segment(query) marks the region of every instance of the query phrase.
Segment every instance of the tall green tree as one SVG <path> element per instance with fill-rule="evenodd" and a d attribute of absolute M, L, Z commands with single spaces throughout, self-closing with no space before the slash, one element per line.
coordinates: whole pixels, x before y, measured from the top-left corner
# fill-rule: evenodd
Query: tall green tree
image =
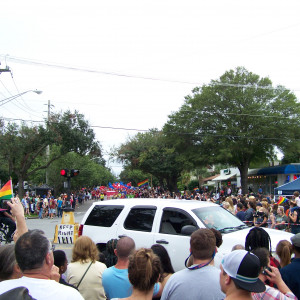
<path fill-rule="evenodd" d="M 116 155 L 117 159 L 134 169 L 139 169 L 145 173 L 149 173 L 156 177 L 161 186 L 167 186 L 170 191 L 177 191 L 177 181 L 184 165 L 181 163 L 180 158 L 174 147 L 167 143 L 164 134 L 156 129 L 153 129 L 146 133 L 139 133 L 120 146 L 117 150 Z"/>
<path fill-rule="evenodd" d="M 261 160 L 273 156 L 275 146 L 281 149 L 291 146 L 299 136 L 300 130 L 299 117 L 300 107 L 294 94 L 290 91 L 281 86 L 273 87 L 270 78 L 260 78 L 260 76 L 248 71 L 241 66 L 233 70 L 228 71 L 217 80 L 212 80 L 210 84 L 197 87 L 192 91 L 192 95 L 187 96 L 183 105 L 178 111 L 170 115 L 168 121 L 164 127 L 164 131 L 171 141 L 172 140 L 177 151 L 185 155 L 186 159 L 193 162 L 195 166 L 204 166 L 208 163 L 225 163 L 236 167 L 240 170 L 243 193 L 247 193 L 247 174 L 250 163 L 256 160 Z"/>
<path fill-rule="evenodd" d="M 7 163 L 10 174 L 14 174 L 18 179 L 19 187 L 18 194 L 22 197 L 24 193 L 23 186 L 23 181 L 39 170 L 45 169 L 54 161 L 58 159 L 67 153 L 73 151 L 78 154 L 83 155 L 90 153 L 96 156 L 101 155 L 101 149 L 98 143 L 95 139 L 95 134 L 82 114 L 68 111 L 64 113 L 52 115 L 49 122 L 41 125 L 31 126 L 24 123 L 20 125 L 13 123 L 5 124 L 2 122 L 0 138 L 1 147 L 0 148 L 0 155 Z M 45 155 L 45 150 L 48 145 L 51 147 L 53 145 L 59 146 L 59 152 L 55 152 L 46 162 L 38 158 Z"/>

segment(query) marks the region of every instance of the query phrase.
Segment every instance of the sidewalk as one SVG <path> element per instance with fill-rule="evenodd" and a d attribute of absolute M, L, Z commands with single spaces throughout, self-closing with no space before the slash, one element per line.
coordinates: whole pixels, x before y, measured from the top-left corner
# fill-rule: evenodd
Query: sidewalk
<path fill-rule="evenodd" d="M 29 230 L 38 229 L 39 229 L 45 232 L 46 237 L 51 240 L 53 240 L 55 231 L 55 226 L 59 224 L 61 224 L 61 219 L 63 218 L 54 217 L 53 219 L 47 218 L 42 219 L 36 218 L 32 218 L 28 217 L 26 221 Z M 90 201 L 84 202 L 81 206 L 80 203 L 76 209 L 75 208 L 74 215 L 75 221 L 76 223 L 80 223 L 83 217 L 85 212 L 87 211 L 94 201 L 92 200 L 88 200 Z"/>

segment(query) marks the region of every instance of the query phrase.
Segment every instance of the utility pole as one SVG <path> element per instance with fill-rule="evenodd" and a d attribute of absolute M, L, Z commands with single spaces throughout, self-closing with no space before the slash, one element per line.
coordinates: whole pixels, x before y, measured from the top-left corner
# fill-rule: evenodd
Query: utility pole
<path fill-rule="evenodd" d="M 50 104 L 50 100 L 48 100 L 47 118 L 48 124 L 50 121 L 50 116 L 51 110 L 51 106 L 54 106 Z M 50 162 L 49 161 L 50 155 L 50 147 L 48 144 L 46 147 L 46 163 Z M 46 184 L 50 183 L 49 182 L 49 180 L 48 167 L 46 169 Z M 49 129 L 48 125 L 47 126 Z"/>

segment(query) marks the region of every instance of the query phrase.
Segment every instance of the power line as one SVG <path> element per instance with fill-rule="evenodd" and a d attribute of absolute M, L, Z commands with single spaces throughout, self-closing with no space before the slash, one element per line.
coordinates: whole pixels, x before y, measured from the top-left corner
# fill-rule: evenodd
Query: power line
<path fill-rule="evenodd" d="M 12 94 L 4 84 L 0 79 L 0 82 L 4 88 L 11 96 L 2 100 L 0 100 L 0 106 L 2 106 L 7 103 L 15 99 L 17 100 L 13 102 L 13 106 L 14 105 L 18 108 L 25 111 L 27 113 L 31 116 L 31 115 L 35 117 L 40 117 L 31 113 L 35 110 L 32 110 L 27 104 L 27 107 L 25 106 L 21 103 L 16 98 L 20 97 L 23 101 L 25 103 L 24 99 L 23 99 L 21 94 L 23 94 L 24 93 L 20 93 L 14 81 L 13 79 L 13 81 L 17 90 L 19 94 L 17 95 L 12 95 Z M 15 103 L 17 102 L 20 106 L 19 106 Z"/>
<path fill-rule="evenodd" d="M 257 117 L 268 118 L 285 119 L 289 119 L 291 120 L 295 118 L 293 116 L 289 116 L 287 117 L 274 115 L 274 116 L 269 115 L 253 114 L 238 113 L 222 112 L 212 112 L 205 110 L 200 111 L 186 110 L 181 110 L 179 111 L 185 112 L 197 114 L 201 114 L 206 113 L 210 115 L 235 115 L 242 116 Z"/>
<path fill-rule="evenodd" d="M 24 58 L 20 58 L 11 56 L 4 55 L 0 55 L 0 57 L 4 57 L 9 60 L 19 63 L 42 66 L 47 67 L 56 68 L 75 71 L 93 73 L 113 76 L 124 77 L 138 79 L 157 81 L 175 83 L 195 85 L 203 85 L 203 83 L 197 82 L 166 79 L 161 78 L 144 76 L 132 75 L 124 73 L 111 72 L 107 71 L 103 71 L 95 69 L 91 69 L 82 67 L 69 66 L 56 63 L 48 62 L 44 62 L 36 60 Z M 248 85 L 235 84 L 218 82 L 214 82 L 213 84 L 226 87 L 234 87 L 241 88 L 239 87 L 247 88 L 262 89 L 275 90 L 279 89 L 286 90 L 290 90 L 283 87 L 261 86 L 256 85 L 252 85 L 246 84 Z M 300 91 L 300 89 L 291 89 L 294 91 Z"/>
<path fill-rule="evenodd" d="M 30 114 L 31 114 L 36 117 L 40 117 L 34 114 L 31 113 L 34 112 L 39 113 L 38 111 L 34 110 L 29 106 L 27 104 L 21 95 L 20 99 L 21 98 L 26 108 L 30 110 Z M 12 75 L 11 78 L 18 93 L 20 94 L 20 92 Z"/>
<path fill-rule="evenodd" d="M 55 68 L 63 69 L 68 70 L 84 72 L 100 74 L 114 76 L 124 77 L 138 79 L 167 82 L 175 83 L 190 84 L 196 85 L 197 83 L 193 82 L 174 80 L 151 77 L 134 75 L 133 75 L 122 73 L 103 71 L 99 70 L 80 67 L 78 67 L 63 65 L 55 63 L 46 62 L 42 62 L 37 60 L 33 60 L 24 58 L 20 58 L 9 56 L 5 56 L 7 59 L 13 61 L 25 64 L 36 65 Z M 4 57 L 4 55 L 0 55 L 0 57 Z"/>
<path fill-rule="evenodd" d="M 223 137 L 228 138 L 235 138 L 251 140 L 279 140 L 277 139 L 283 140 L 287 140 L 289 141 L 292 139 L 288 137 L 286 138 L 282 137 L 278 137 L 274 138 L 253 136 L 239 135 L 221 134 L 211 133 L 209 132 L 197 133 L 179 132 L 175 131 L 177 132 L 173 132 L 173 134 L 184 135 L 193 135 L 194 137 L 201 136 Z M 150 130 L 151 129 L 146 130 L 142 129 L 137 129 L 118 127 L 103 126 L 95 125 L 90 125 L 91 128 L 109 129 L 116 130 L 132 131 L 143 132 L 149 132 Z M 44 121 L 35 121 L 20 119 L 7 118 L 3 118 L 1 119 L 8 120 L 12 120 L 28 122 L 35 122 L 44 123 Z M 297 139 L 293 138 L 292 140 L 295 141 L 300 141 L 300 139 Z M 157 131 L 157 133 L 161 133 L 163 131 Z"/>

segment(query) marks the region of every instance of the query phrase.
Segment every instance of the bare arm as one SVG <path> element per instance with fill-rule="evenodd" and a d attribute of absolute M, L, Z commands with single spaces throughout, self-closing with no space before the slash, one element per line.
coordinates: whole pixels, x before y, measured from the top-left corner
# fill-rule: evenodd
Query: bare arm
<path fill-rule="evenodd" d="M 290 289 L 288 287 L 283 280 L 279 271 L 278 268 L 270 266 L 272 272 L 268 272 L 270 271 L 266 269 L 266 271 L 269 275 L 268 274 L 267 279 L 269 279 L 269 281 L 276 284 L 278 288 L 278 289 L 281 293 L 285 294 L 289 292 L 292 293 Z"/>
<path fill-rule="evenodd" d="M 298 213 L 296 212 L 298 211 L 294 211 L 292 214 L 290 211 L 289 215 L 290 219 L 294 222 L 296 222 Z"/>
<path fill-rule="evenodd" d="M 270 216 L 271 224 L 271 228 L 275 228 L 275 224 L 276 222 L 274 214 L 272 213 Z"/>
<path fill-rule="evenodd" d="M 24 213 L 24 209 L 21 203 L 18 198 L 12 198 L 11 201 L 6 203 L 10 206 L 12 215 L 15 217 L 17 225 L 17 227 L 16 231 L 14 235 L 14 242 L 15 240 L 15 243 L 18 238 L 19 237 L 28 231 L 28 230 L 25 219 Z"/>

